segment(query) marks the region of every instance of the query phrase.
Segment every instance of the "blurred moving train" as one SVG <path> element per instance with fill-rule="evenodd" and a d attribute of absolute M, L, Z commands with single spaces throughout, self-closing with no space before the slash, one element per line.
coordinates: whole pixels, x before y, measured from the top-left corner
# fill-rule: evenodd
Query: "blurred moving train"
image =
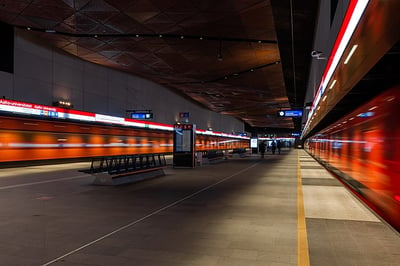
<path fill-rule="evenodd" d="M 0 163 L 5 164 L 11 162 L 22 162 L 43 160 L 89 158 L 99 156 L 153 153 L 173 153 L 173 126 L 148 122 L 144 123 L 136 120 L 100 115 L 78 111 L 24 103 L 7 100 L 0 100 L 0 111 L 9 110 L 16 110 L 18 114 L 7 112 L 0 113 Z M 223 150 L 249 147 L 249 138 L 214 132 L 208 132 L 199 129 L 196 138 L 196 151 L 217 150 Z M 67 113 L 72 117 L 78 117 L 87 121 L 75 121 L 71 119 L 60 119 Z M 91 122 L 86 120 L 99 116 L 103 122 Z M 32 118 L 28 116 L 22 116 L 18 113 L 27 113 L 37 115 Z M 144 128 L 124 126 L 126 124 L 137 124 Z M 104 122 L 111 119 L 115 120 L 118 124 Z"/>
<path fill-rule="evenodd" d="M 384 92 L 335 123 L 308 139 L 305 143 L 305 149 L 338 176 L 340 180 L 346 184 L 355 192 L 363 198 L 365 202 L 398 231 L 400 231 L 400 125 L 399 121 L 400 109 L 400 85 Z"/>

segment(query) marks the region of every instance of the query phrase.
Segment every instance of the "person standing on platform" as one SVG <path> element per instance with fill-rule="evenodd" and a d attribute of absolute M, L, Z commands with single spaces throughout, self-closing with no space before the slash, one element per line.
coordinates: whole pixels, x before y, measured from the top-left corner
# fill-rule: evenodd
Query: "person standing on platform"
<path fill-rule="evenodd" d="M 266 149 L 266 145 L 265 142 L 261 141 L 263 142 L 260 142 L 259 147 L 259 151 L 261 155 L 262 160 L 263 159 L 265 154 Z"/>
<path fill-rule="evenodd" d="M 277 146 L 278 154 L 282 153 L 281 152 L 281 148 L 282 144 L 281 141 L 278 140 L 277 142 Z"/>
<path fill-rule="evenodd" d="M 275 154 L 276 148 L 276 144 L 275 139 L 273 142 L 272 140 L 271 146 L 272 154 Z"/>

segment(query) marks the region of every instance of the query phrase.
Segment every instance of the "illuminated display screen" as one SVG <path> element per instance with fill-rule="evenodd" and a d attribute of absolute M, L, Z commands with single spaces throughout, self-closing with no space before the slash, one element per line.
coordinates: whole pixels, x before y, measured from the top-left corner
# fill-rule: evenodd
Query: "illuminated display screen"
<path fill-rule="evenodd" d="M 179 128 L 175 128 L 175 152 L 192 152 L 193 143 L 192 140 L 192 130 L 186 130 Z"/>
<path fill-rule="evenodd" d="M 153 114 L 151 113 L 131 113 L 131 118 L 134 119 L 151 119 L 153 118 Z"/>
<path fill-rule="evenodd" d="M 283 117 L 301 117 L 302 115 L 302 110 L 281 110 L 279 111 L 278 112 L 278 116 Z"/>
<path fill-rule="evenodd" d="M 250 147 L 253 148 L 257 148 L 258 146 L 258 139 L 256 138 L 252 138 L 250 141 Z"/>
<path fill-rule="evenodd" d="M 374 114 L 374 112 L 364 112 L 366 113 L 361 113 L 356 116 L 361 117 L 363 118 L 364 117 L 372 117 Z"/>

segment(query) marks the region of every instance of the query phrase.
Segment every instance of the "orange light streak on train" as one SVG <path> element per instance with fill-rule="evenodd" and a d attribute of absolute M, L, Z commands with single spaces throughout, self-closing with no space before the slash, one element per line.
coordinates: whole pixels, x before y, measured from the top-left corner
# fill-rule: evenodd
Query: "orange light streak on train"
<path fill-rule="evenodd" d="M 157 130 L 141 129 L 137 129 L 129 127 L 106 125 L 34 119 L 0 116 L 0 162 L 9 162 L 38 160 L 84 158 L 100 156 L 105 156 L 129 154 L 160 153 L 172 153 L 173 145 L 172 132 Z M 196 150 L 201 151 L 215 149 L 224 149 L 245 148 L 249 147 L 249 141 L 245 139 L 239 139 L 198 134 L 196 137 Z"/>

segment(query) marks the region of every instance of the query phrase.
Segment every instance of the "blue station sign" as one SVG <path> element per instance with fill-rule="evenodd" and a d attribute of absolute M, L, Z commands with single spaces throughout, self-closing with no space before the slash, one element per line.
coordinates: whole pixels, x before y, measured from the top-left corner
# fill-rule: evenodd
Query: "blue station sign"
<path fill-rule="evenodd" d="M 278 111 L 277 115 L 281 117 L 302 117 L 302 110 L 282 110 Z"/>
<path fill-rule="evenodd" d="M 153 119 L 153 113 L 147 112 L 135 112 L 131 113 L 131 118 L 134 119 L 140 119 L 138 120 L 147 119 Z"/>

